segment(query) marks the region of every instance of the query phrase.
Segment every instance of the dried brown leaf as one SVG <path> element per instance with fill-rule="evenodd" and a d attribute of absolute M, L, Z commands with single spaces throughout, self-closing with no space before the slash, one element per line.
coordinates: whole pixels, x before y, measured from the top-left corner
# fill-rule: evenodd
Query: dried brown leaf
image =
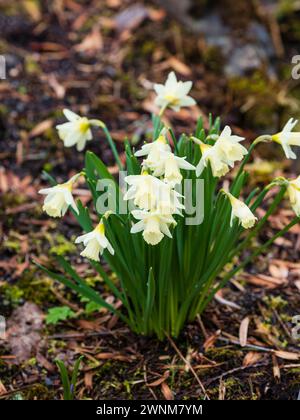
<path fill-rule="evenodd" d="M 273 373 L 275 380 L 280 381 L 280 376 L 281 378 L 280 371 L 280 370 L 276 356 L 273 353 L 272 357 L 273 365 Z"/>
<path fill-rule="evenodd" d="M 243 360 L 243 366 L 248 366 L 256 364 L 258 361 L 262 359 L 263 355 L 263 354 L 258 352 L 250 351 L 245 356 Z"/>
<path fill-rule="evenodd" d="M 148 384 L 149 387 L 155 387 L 160 385 L 169 377 L 169 373 L 170 373 L 167 369 L 162 376 L 156 380 Z"/>
<path fill-rule="evenodd" d="M 92 389 L 93 385 L 93 380 L 94 372 L 86 372 L 84 376 L 84 382 L 87 389 Z"/>
<path fill-rule="evenodd" d="M 213 334 L 208 337 L 205 341 L 203 345 L 205 351 L 206 353 L 208 349 L 214 346 L 215 342 L 220 334 L 221 334 L 221 330 L 218 330 Z"/>
<path fill-rule="evenodd" d="M 166 400 L 174 400 L 174 396 L 171 390 L 167 384 L 168 383 L 164 382 L 161 385 L 161 390 Z"/>
<path fill-rule="evenodd" d="M 300 360 L 300 353 L 295 353 L 286 351 L 278 350 L 274 350 L 274 354 L 278 357 L 287 360 Z"/>
<path fill-rule="evenodd" d="M 102 50 L 103 46 L 103 39 L 98 25 L 95 25 L 90 33 L 84 38 L 82 42 L 74 47 L 75 50 L 90 55 L 94 54 Z"/>
<path fill-rule="evenodd" d="M 240 344 L 242 347 L 246 346 L 247 342 L 248 331 L 249 323 L 249 317 L 245 317 L 242 321 L 240 325 L 239 332 L 239 338 Z"/>
<path fill-rule="evenodd" d="M 51 119 L 46 119 L 38 124 L 30 131 L 29 136 L 31 138 L 42 135 L 42 134 L 53 126 L 53 120 Z"/>

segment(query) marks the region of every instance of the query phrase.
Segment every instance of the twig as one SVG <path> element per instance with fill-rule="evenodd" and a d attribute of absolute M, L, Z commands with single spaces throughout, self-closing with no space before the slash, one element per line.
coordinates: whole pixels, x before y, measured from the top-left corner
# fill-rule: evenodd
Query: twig
<path fill-rule="evenodd" d="M 147 373 L 146 364 L 144 364 L 144 381 L 146 385 L 148 388 L 148 389 L 156 401 L 157 399 L 158 401 L 158 399 L 155 393 L 152 388 L 148 386 L 148 382 Z"/>
<path fill-rule="evenodd" d="M 206 338 L 204 339 L 207 339 L 209 335 L 208 334 L 206 330 L 200 315 L 198 313 L 197 318 L 197 320 L 199 324 L 204 337 Z"/>
<path fill-rule="evenodd" d="M 50 339 L 84 339 L 89 337 L 98 336 L 108 336 L 108 335 L 112 336 L 116 336 L 119 334 L 124 333 L 128 333 L 128 329 L 126 328 L 122 328 L 112 331 L 108 330 L 96 332 L 87 333 L 83 333 L 63 334 L 54 334 L 47 337 Z"/>
<path fill-rule="evenodd" d="M 179 356 L 189 368 L 193 374 L 197 381 L 201 389 L 205 396 L 205 398 L 209 400 L 209 397 L 207 393 L 203 384 L 197 374 L 193 368 L 191 364 L 183 355 L 174 342 L 171 337 L 169 337 L 166 333 L 166 336 L 168 339 L 171 345 L 172 346 Z"/>
<path fill-rule="evenodd" d="M 232 374 L 237 372 L 245 370 L 249 368 L 254 368 L 266 366 L 270 365 L 272 363 L 269 361 L 267 362 L 263 362 L 251 365 L 243 366 L 238 367 L 230 370 L 224 373 L 213 378 L 210 378 L 207 382 L 208 385 L 218 380 L 223 380 L 224 377 Z"/>
<path fill-rule="evenodd" d="M 0 400 L 17 393 L 28 389 L 33 387 L 34 386 L 38 384 L 38 382 L 27 385 L 26 385 L 15 390 L 12 390 L 5 393 L 1 395 L 0 396 Z"/>
<path fill-rule="evenodd" d="M 247 344 L 247 345 L 241 348 L 242 349 L 244 350 L 251 349 L 259 351 L 272 352 L 273 350 L 273 349 L 261 346 L 253 345 L 251 344 Z M 219 340 L 229 344 L 234 344 L 239 346 L 240 348 L 240 342 L 237 340 L 233 340 L 223 337 L 219 337 L 221 336 L 217 337 L 217 340 Z"/>

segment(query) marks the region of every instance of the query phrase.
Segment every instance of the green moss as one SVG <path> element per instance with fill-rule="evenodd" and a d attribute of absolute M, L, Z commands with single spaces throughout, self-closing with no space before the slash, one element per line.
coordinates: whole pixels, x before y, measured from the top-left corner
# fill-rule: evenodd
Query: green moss
<path fill-rule="evenodd" d="M 31 56 L 27 56 L 25 60 L 25 70 L 28 75 L 37 75 L 41 73 L 41 69 L 37 61 Z"/>
<path fill-rule="evenodd" d="M 157 46 L 155 42 L 151 40 L 148 40 L 143 43 L 140 51 L 142 56 L 147 56 L 153 53 L 155 50 Z"/>
<path fill-rule="evenodd" d="M 239 378 L 229 377 L 223 381 L 225 388 L 225 400 L 233 400 L 237 399 L 237 395 L 239 400 L 257 400 L 259 397 L 255 394 L 250 395 L 250 390 L 247 381 L 241 381 Z M 212 397 L 218 398 L 219 392 L 219 385 L 214 388 L 209 390 L 210 394 L 212 393 Z"/>
<path fill-rule="evenodd" d="M 269 295 L 271 296 L 265 296 L 263 299 L 266 304 L 272 309 L 282 309 L 289 303 L 280 296 L 276 296 Z"/>
<path fill-rule="evenodd" d="M 21 394 L 24 400 L 31 400 L 35 399 L 40 400 L 51 400 L 55 398 L 55 391 L 53 390 L 49 390 L 45 385 L 41 384 L 35 384 L 27 390 L 21 393 L 23 394 Z"/>
<path fill-rule="evenodd" d="M 17 194 L 12 192 L 8 192 L 4 194 L 1 197 L 3 209 L 4 208 L 16 206 L 22 204 L 26 201 L 26 198 L 21 192 Z"/>
<path fill-rule="evenodd" d="M 20 302 L 24 295 L 24 291 L 22 290 L 16 285 L 10 286 L 12 285 L 7 284 L 7 285 L 2 286 L 0 290 L 4 291 L 5 299 L 6 297 L 7 301 L 13 305 L 17 304 Z"/>
<path fill-rule="evenodd" d="M 22 277 L 19 283 L 19 288 L 23 291 L 23 295 L 25 299 L 35 303 L 40 306 L 43 302 L 52 303 L 56 302 L 56 298 L 51 291 L 52 280 L 45 276 L 40 276 L 36 277 L 36 273 L 32 271 L 27 271 Z"/>
<path fill-rule="evenodd" d="M 229 80 L 228 85 L 234 97 L 236 104 L 241 107 L 245 107 L 245 104 L 249 104 L 245 110 L 245 115 L 246 121 L 249 127 L 255 127 L 256 130 L 260 128 L 263 129 L 274 125 L 274 116 L 278 110 L 279 106 L 278 99 L 278 95 L 282 88 L 278 82 L 274 81 L 270 81 L 267 75 L 260 71 L 255 71 L 251 77 L 236 77 Z"/>
<path fill-rule="evenodd" d="M 44 164 L 43 169 L 47 172 L 51 172 L 53 168 L 53 165 L 49 162 L 48 162 Z"/>
<path fill-rule="evenodd" d="M 0 115 L 4 116 L 8 115 L 9 111 L 8 106 L 7 108 L 4 104 L 0 104 Z M 1 49 L 1 45 L 0 47 Z"/>
<path fill-rule="evenodd" d="M 35 303 L 39 306 L 43 303 L 47 302 L 48 303 L 56 302 L 56 298 L 51 291 L 52 280 L 45 276 L 37 276 L 35 267 L 24 271 L 20 279 L 14 284 L 8 283 L 4 283 L 0 288 L 0 293 L 3 293 L 7 301 L 14 306 L 20 303 L 21 299 Z"/>
<path fill-rule="evenodd" d="M 21 248 L 21 246 L 20 242 L 15 241 L 11 240 L 5 240 L 3 244 L 3 248 L 6 249 L 18 252 Z"/>
<path fill-rule="evenodd" d="M 294 16 L 296 5 L 297 7 L 298 1 L 299 0 L 281 0 L 278 2 L 277 11 L 277 17 L 278 19 L 282 19 L 291 15 Z"/>
<path fill-rule="evenodd" d="M 57 235 L 55 238 L 55 245 L 51 246 L 50 251 L 49 249 L 50 254 L 55 255 L 61 255 L 61 256 L 65 255 L 69 253 L 72 253 L 76 251 L 76 247 L 74 243 L 66 239 L 65 236 L 61 235 Z"/>
<path fill-rule="evenodd" d="M 207 350 L 206 354 L 208 358 L 211 358 L 216 361 L 226 361 L 232 358 L 243 357 L 243 352 L 229 347 L 223 346 L 225 347 L 211 347 L 211 348 Z"/>

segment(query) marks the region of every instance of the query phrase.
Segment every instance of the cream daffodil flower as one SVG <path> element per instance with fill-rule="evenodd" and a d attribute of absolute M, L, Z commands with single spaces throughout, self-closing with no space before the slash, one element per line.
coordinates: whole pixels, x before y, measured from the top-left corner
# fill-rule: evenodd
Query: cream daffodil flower
<path fill-rule="evenodd" d="M 175 111 L 179 111 L 181 107 L 187 106 L 191 106 L 196 104 L 195 100 L 188 95 L 191 89 L 192 85 L 191 81 L 184 82 L 178 81 L 174 72 L 172 70 L 168 76 L 165 84 L 154 84 L 154 89 L 157 95 L 155 102 L 156 105 L 163 110 L 169 107 Z"/>
<path fill-rule="evenodd" d="M 167 237 L 172 238 L 172 236 L 168 226 L 177 224 L 171 215 L 163 215 L 158 211 L 153 211 L 149 212 L 144 210 L 133 210 L 132 215 L 140 221 L 133 225 L 131 229 L 131 233 L 137 233 L 143 231 L 143 237 L 146 242 L 151 245 L 156 245 L 163 239 L 164 235 L 169 236 Z"/>
<path fill-rule="evenodd" d="M 75 243 L 77 244 L 83 242 L 85 248 L 80 255 L 81 255 L 95 261 L 100 261 L 100 257 L 106 248 L 114 256 L 114 250 L 112 246 L 108 240 L 105 235 L 105 227 L 103 221 L 101 220 L 94 230 L 86 234 L 80 236 L 76 238 Z"/>
<path fill-rule="evenodd" d="M 125 177 L 125 181 L 130 187 L 124 196 L 125 200 L 133 199 L 135 205 L 143 209 L 149 210 L 156 206 L 158 199 L 158 191 L 160 187 L 160 184 L 164 184 L 160 180 L 150 175 L 144 170 L 141 175 L 132 175 Z"/>
<path fill-rule="evenodd" d="M 289 181 L 287 190 L 289 197 L 291 205 L 295 213 L 299 218 L 300 214 L 300 177 L 299 175 L 296 179 Z"/>
<path fill-rule="evenodd" d="M 195 166 L 191 164 L 187 161 L 185 157 L 179 157 L 175 155 L 171 152 L 162 152 L 161 156 L 159 161 L 151 166 L 151 170 L 153 170 L 153 176 L 159 177 L 164 175 L 164 181 L 173 187 L 176 185 L 181 183 L 183 177 L 179 169 L 190 170 L 196 170 Z"/>
<path fill-rule="evenodd" d="M 75 145 L 77 146 L 77 150 L 81 151 L 85 148 L 86 142 L 92 140 L 91 121 L 85 117 L 81 117 L 75 113 L 67 109 L 64 109 L 63 112 L 68 121 L 67 123 L 60 124 L 56 126 L 59 136 L 63 141 L 65 147 L 71 147 Z"/>
<path fill-rule="evenodd" d="M 72 193 L 72 188 L 74 183 L 78 178 L 81 174 L 75 174 L 68 182 L 61 184 L 56 185 L 53 187 L 42 189 L 38 193 L 46 195 L 44 202 L 43 209 L 49 216 L 54 217 L 60 217 L 64 216 L 69 206 L 71 206 L 76 213 L 79 214 L 79 211 L 74 200 Z"/>
<path fill-rule="evenodd" d="M 216 145 L 212 146 L 201 142 L 200 147 L 202 155 L 200 160 L 196 168 L 196 175 L 199 177 L 202 173 L 205 167 L 207 167 L 208 163 L 210 164 L 213 176 L 218 178 L 223 176 L 229 172 L 229 165 L 223 162 L 221 153 L 219 149 Z"/>
<path fill-rule="evenodd" d="M 281 145 L 287 158 L 292 159 L 296 159 L 296 154 L 292 151 L 291 146 L 300 146 L 300 132 L 292 132 L 293 128 L 297 125 L 298 121 L 299 120 L 294 120 L 291 117 L 285 125 L 282 131 L 272 136 L 273 140 Z"/>
<path fill-rule="evenodd" d="M 133 199 L 135 205 L 144 210 L 150 210 L 154 208 L 159 208 L 164 213 L 175 213 L 180 214 L 180 209 L 185 208 L 180 202 L 180 197 L 182 197 L 177 191 L 172 190 L 171 186 L 144 171 L 141 175 L 132 175 L 125 177 L 125 181 L 130 185 L 130 187 L 124 196 L 125 200 Z"/>
<path fill-rule="evenodd" d="M 164 128 L 161 132 L 159 136 L 154 142 L 145 144 L 142 147 L 139 151 L 135 152 L 135 156 L 137 157 L 148 156 L 143 162 L 143 166 L 150 169 L 160 161 L 162 153 L 172 151 L 166 139 L 166 129 Z"/>
<path fill-rule="evenodd" d="M 245 138 L 232 134 L 232 130 L 229 126 L 225 126 L 223 130 L 215 143 L 214 147 L 218 149 L 220 157 L 223 162 L 233 168 L 235 161 L 241 161 L 248 152 L 246 148 L 239 143 L 245 139 Z"/>
<path fill-rule="evenodd" d="M 230 222 L 230 226 L 234 225 L 233 224 L 234 219 L 236 218 L 238 219 L 240 224 L 246 229 L 253 227 L 257 219 L 255 216 L 246 204 L 242 201 L 238 199 L 228 192 L 222 191 L 226 194 L 230 201 L 232 208 L 231 218 Z"/>
<path fill-rule="evenodd" d="M 184 198 L 180 193 L 173 189 L 172 189 L 170 185 L 164 183 L 164 186 L 160 189 L 159 194 L 160 194 L 159 199 L 156 206 L 157 210 L 163 215 L 176 214 L 182 216 L 181 210 L 183 210 L 186 208 L 182 202 Z"/>

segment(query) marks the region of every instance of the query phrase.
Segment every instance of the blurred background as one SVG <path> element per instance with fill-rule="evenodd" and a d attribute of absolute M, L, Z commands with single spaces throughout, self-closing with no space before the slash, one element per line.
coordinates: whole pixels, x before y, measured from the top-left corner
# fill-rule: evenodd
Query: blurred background
<path fill-rule="evenodd" d="M 88 274 L 92 283 L 94 274 L 89 271 L 87 263 L 79 258 L 73 240 L 80 230 L 70 214 L 60 223 L 41 214 L 42 199 L 36 192 L 47 183 L 41 173 L 44 169 L 63 181 L 83 167 L 84 154 L 74 148 L 66 149 L 56 133 L 55 125 L 64 121 L 61 110 L 66 107 L 82 115 L 99 118 L 106 122 L 123 157 L 123 140 L 127 137 L 136 145 L 151 131 L 151 112 L 156 110 L 153 106 L 153 82 L 162 83 L 170 71 L 175 71 L 179 79 L 194 81 L 191 95 L 199 104 L 191 109 L 183 109 L 178 113 L 167 110 L 166 119 L 178 132 L 191 133 L 200 114 L 207 121 L 209 113 L 221 117 L 223 125 L 230 124 L 234 132 L 251 140 L 261 133 L 275 133 L 291 117 L 300 117 L 300 86 L 297 65 L 300 59 L 300 2 L 296 0 L 158 0 L 148 1 L 126 0 L 0 0 L 0 56 L 5 58 L 7 76 L 0 81 L 0 313 L 11 320 L 9 328 L 19 325 L 19 330 L 10 335 L 9 346 L 13 360 L 1 358 L 8 350 L 0 350 L 0 369 L 6 379 L 0 388 L 0 394 L 37 381 L 43 371 L 47 371 L 45 386 L 40 390 L 42 398 L 49 398 L 48 390 L 54 384 L 59 385 L 49 353 L 72 360 L 76 352 L 70 343 L 50 346 L 36 354 L 37 345 L 43 341 L 40 334 L 33 336 L 25 343 L 19 338 L 32 333 L 32 319 L 38 319 L 35 334 L 42 328 L 44 314 L 54 305 L 71 307 L 76 312 L 82 310 L 75 304 L 69 304 L 72 297 L 36 270 L 31 261 L 33 257 L 46 264 L 53 254 L 66 255 L 74 260 L 80 273 Z M 291 175 L 300 172 L 300 165 L 285 162 L 280 147 L 262 147 L 250 168 L 256 180 L 272 177 L 285 169 Z M 109 166 L 112 173 L 118 172 L 111 152 L 101 132 L 97 132 L 89 147 Z M 105 325 L 113 329 L 115 320 L 110 317 L 95 324 L 90 321 L 67 325 L 70 330 L 97 331 Z M 297 241 L 282 238 L 280 260 L 298 258 L 299 235 Z M 258 268 L 266 275 L 282 278 L 286 268 L 279 264 L 268 268 L 267 264 Z M 291 397 L 294 388 L 278 388 L 268 391 L 270 398 Z M 272 220 L 275 229 L 281 226 L 292 213 L 284 208 L 279 219 Z M 214 310 L 214 327 L 229 324 Z M 27 367 L 22 374 L 12 368 L 12 364 L 26 361 Z M 264 290 L 267 280 L 256 276 L 251 282 Z M 90 198 L 79 184 L 77 192 L 87 204 Z M 247 295 L 245 307 L 253 308 L 254 295 Z M 294 306 L 292 289 L 287 291 L 290 310 Z M 142 398 L 154 397 L 150 392 L 140 390 Z M 85 387 L 90 390 L 91 376 L 85 376 Z M 129 391 L 121 387 L 123 397 L 128 398 Z M 239 360 L 229 354 L 227 363 Z M 198 397 L 189 388 L 186 394 Z M 262 337 L 268 333 L 260 325 Z M 168 396 L 168 390 L 162 386 L 163 395 Z M 107 395 L 111 396 L 118 391 L 109 390 Z M 28 364 L 34 355 L 36 363 Z M 57 322 L 65 316 L 61 312 Z M 281 334 L 273 332 L 277 340 Z M 299 234 L 299 229 L 295 227 L 294 233 Z M 280 298 L 276 305 L 282 305 Z"/>
<path fill-rule="evenodd" d="M 222 117 L 223 123 L 235 125 L 251 137 L 260 132 L 278 130 L 290 115 L 297 117 L 299 110 L 300 89 L 299 81 L 292 79 L 292 58 L 299 53 L 300 26 L 299 22 L 300 6 L 297 0 L 256 0 L 239 2 L 232 0 L 157 0 L 153 1 L 111 0 L 80 1 L 70 0 L 41 1 L 37 0 L 20 0 L 16 2 L 0 0 L 0 53 L 6 58 L 7 78 L 1 82 L 0 91 L 1 98 L 0 119 L 1 140 L 0 145 L 1 160 L 4 166 L 12 165 L 38 171 L 44 167 L 60 171 L 65 162 L 62 156 L 65 152 L 70 159 L 75 159 L 73 151 L 64 151 L 52 127 L 60 120 L 62 107 L 68 107 L 85 115 L 101 117 L 112 130 L 116 141 L 122 143 L 125 135 L 137 142 L 149 128 L 149 114 L 152 110 L 152 82 L 163 82 L 171 69 L 181 78 L 194 81 L 193 95 L 199 108 L 190 113 L 187 109 L 176 115 L 170 114 L 179 131 L 190 131 L 193 120 L 201 113 L 207 116 L 209 112 Z M 105 162 L 112 163 L 112 155 L 102 142 L 101 153 Z M 99 144 L 94 146 L 99 152 Z"/>

